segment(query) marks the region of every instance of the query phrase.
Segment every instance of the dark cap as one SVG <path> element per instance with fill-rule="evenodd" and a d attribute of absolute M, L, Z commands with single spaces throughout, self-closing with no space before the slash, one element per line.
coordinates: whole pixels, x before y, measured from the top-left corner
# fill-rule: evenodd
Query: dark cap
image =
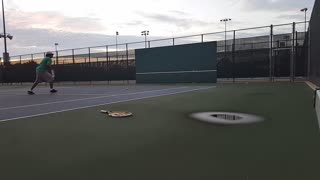
<path fill-rule="evenodd" d="M 51 52 L 46 52 L 46 56 L 51 55 L 53 56 L 54 54 Z"/>

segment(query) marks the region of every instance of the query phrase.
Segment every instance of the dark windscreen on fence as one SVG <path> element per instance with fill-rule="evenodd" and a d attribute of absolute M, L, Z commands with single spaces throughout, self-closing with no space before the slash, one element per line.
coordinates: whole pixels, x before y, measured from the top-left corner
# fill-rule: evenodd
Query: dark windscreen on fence
<path fill-rule="evenodd" d="M 313 82 L 319 86 L 320 86 L 320 53 L 319 49 L 320 45 L 320 1 L 318 0 L 316 0 L 315 3 L 311 19 L 310 26 L 310 46 L 311 44 L 310 53 L 311 56 L 310 61 L 310 77 Z"/>

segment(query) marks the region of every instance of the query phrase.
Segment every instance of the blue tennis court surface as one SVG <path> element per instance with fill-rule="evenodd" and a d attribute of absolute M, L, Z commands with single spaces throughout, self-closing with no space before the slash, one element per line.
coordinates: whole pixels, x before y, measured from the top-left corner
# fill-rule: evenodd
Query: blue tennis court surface
<path fill-rule="evenodd" d="M 97 106 L 135 100 L 169 95 L 190 92 L 212 88 L 215 86 L 138 86 L 129 85 L 125 86 L 86 86 L 64 87 L 58 87 L 59 92 L 55 94 L 50 94 L 48 88 L 42 88 L 36 89 L 36 95 L 26 95 L 26 89 L 21 88 L 17 89 L 0 89 L 0 101 L 5 103 L 0 103 L 0 121 L 7 121 L 30 117 L 67 111 Z"/>

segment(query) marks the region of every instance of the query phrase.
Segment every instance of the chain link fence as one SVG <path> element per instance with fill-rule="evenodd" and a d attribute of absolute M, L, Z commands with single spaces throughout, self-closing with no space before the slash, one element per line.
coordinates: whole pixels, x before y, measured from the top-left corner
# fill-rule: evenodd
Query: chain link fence
<path fill-rule="evenodd" d="M 188 36 L 154 40 L 102 46 L 55 51 L 54 66 L 57 81 L 105 81 L 128 80 L 135 80 L 135 49 L 171 46 L 217 41 L 218 47 L 218 60 L 217 58 L 218 79 L 236 81 L 244 78 L 249 79 L 263 78 L 272 81 L 285 78 L 291 81 L 295 81 L 297 77 L 305 79 L 308 75 L 308 63 L 309 39 L 304 27 L 309 22 L 298 22 L 278 25 L 274 25 L 203 34 Z M 33 82 L 35 75 L 35 68 L 45 55 L 45 51 L 41 53 L 15 56 L 10 57 L 10 64 L 0 64 L 0 79 L 2 83 L 25 82 Z"/>

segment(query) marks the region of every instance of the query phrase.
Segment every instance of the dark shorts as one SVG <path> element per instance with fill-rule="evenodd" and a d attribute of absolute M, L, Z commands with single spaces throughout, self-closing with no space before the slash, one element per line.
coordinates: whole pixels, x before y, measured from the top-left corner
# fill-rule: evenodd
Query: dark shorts
<path fill-rule="evenodd" d="M 36 82 L 40 82 L 38 83 L 43 82 L 53 82 L 54 78 L 53 77 L 49 72 L 45 71 L 43 72 L 36 72 Z"/>

